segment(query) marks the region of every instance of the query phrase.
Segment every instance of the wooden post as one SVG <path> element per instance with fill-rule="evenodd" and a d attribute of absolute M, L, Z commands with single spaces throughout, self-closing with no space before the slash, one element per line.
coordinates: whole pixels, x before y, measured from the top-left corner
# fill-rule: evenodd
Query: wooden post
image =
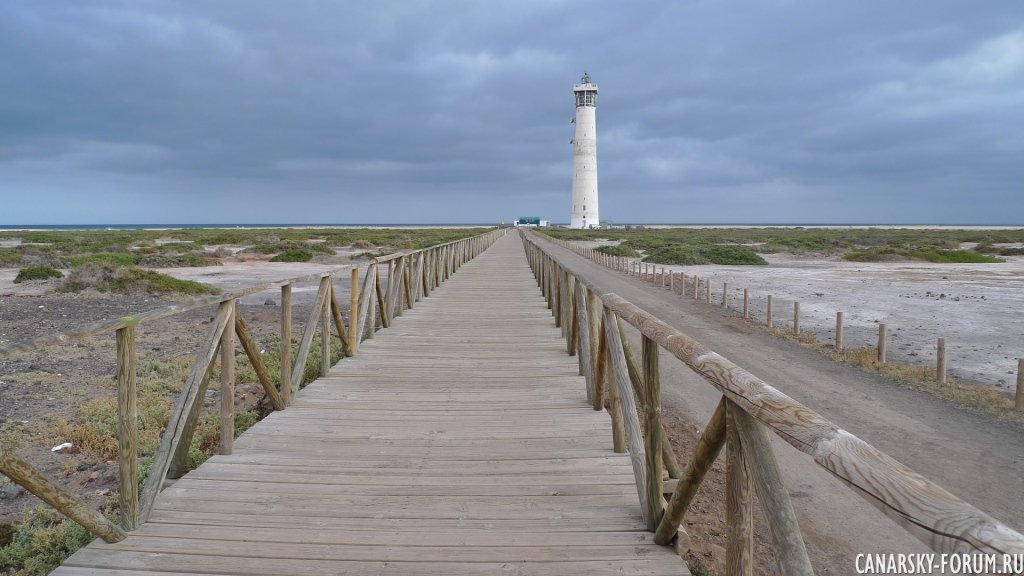
<path fill-rule="evenodd" d="M 692 455 L 678 482 L 655 535 L 655 542 L 660 545 L 666 545 L 673 540 L 684 515 L 689 507 L 705 475 L 717 457 L 726 439 L 726 401 L 723 397 L 705 428 L 699 439 Z"/>
<path fill-rule="evenodd" d="M 118 413 L 119 478 L 120 482 L 119 496 L 120 520 L 121 527 L 126 531 L 135 530 L 138 524 L 139 509 L 138 492 L 138 468 L 137 389 L 136 368 L 137 364 L 135 331 L 134 324 L 120 329 L 116 333 L 117 355 Z"/>
<path fill-rule="evenodd" d="M 644 434 L 647 502 L 649 513 L 646 518 L 649 532 L 655 531 L 664 510 L 662 505 L 663 483 L 662 475 L 663 465 L 662 456 L 661 415 L 662 411 L 660 397 L 659 346 L 655 341 L 646 336 L 642 336 L 642 357 L 644 376 L 644 396 L 643 400 Z"/>
<path fill-rule="evenodd" d="M 220 434 L 219 453 L 223 455 L 230 455 L 233 449 L 234 429 L 234 391 L 235 369 L 235 319 L 237 302 L 233 299 L 230 304 L 229 318 L 221 336 L 220 343 Z"/>
<path fill-rule="evenodd" d="M 744 451 L 735 422 L 734 412 L 738 409 L 735 404 L 729 403 L 727 408 L 726 427 L 726 513 L 727 521 L 726 574 L 730 576 L 751 576 L 753 567 L 753 489 L 751 475 L 744 457 Z"/>
<path fill-rule="evenodd" d="M 694 276 L 693 299 L 696 301 L 698 297 L 699 287 L 700 283 L 700 279 L 698 276 Z"/>
<path fill-rule="evenodd" d="M 627 444 L 642 513 L 646 524 L 650 525 L 652 522 L 649 517 L 655 504 L 647 503 L 646 458 L 642 431 L 637 413 L 637 409 L 620 338 L 615 315 L 611 310 L 605 308 L 603 313 L 604 317 L 604 332 L 608 346 L 609 359 L 612 370 L 612 385 L 617 387 L 621 404 Z M 658 504 L 662 495 L 658 494 Z M 654 518 L 653 522 L 657 522 L 658 518 Z"/>
<path fill-rule="evenodd" d="M 1024 411 L 1024 359 L 1018 359 L 1016 387 L 1015 402 L 1015 410 L 1020 411 Z"/>
<path fill-rule="evenodd" d="M 0 472 L 65 515 L 108 543 L 118 542 L 126 538 L 126 533 L 100 513 L 78 500 L 35 469 L 26 461 L 8 452 L 6 447 L 0 445 Z"/>
<path fill-rule="evenodd" d="M 672 272 L 669 277 L 669 290 L 673 292 L 675 292 L 675 279 L 676 273 Z"/>
<path fill-rule="evenodd" d="M 260 382 L 271 405 L 274 410 L 281 410 L 286 409 L 274 382 L 272 382 L 269 372 L 261 357 L 260 349 L 252 337 L 245 322 L 236 307 L 234 321 L 236 337 L 242 346 Z"/>
<path fill-rule="evenodd" d="M 727 308 L 728 292 L 727 283 L 723 282 L 722 298 L 721 303 L 721 308 Z"/>
<path fill-rule="evenodd" d="M 291 325 L 292 317 L 291 311 L 292 303 L 292 286 L 290 282 L 281 286 L 280 351 L 280 393 L 281 401 L 284 406 L 291 404 L 291 347 L 292 329 Z"/>
<path fill-rule="evenodd" d="M 667 286 L 666 271 L 666 270 L 663 266 L 662 269 L 661 277 L 662 283 L 662 288 L 664 288 Z"/>
<path fill-rule="evenodd" d="M 327 376 L 331 365 L 331 302 L 333 298 L 333 278 L 330 276 L 325 277 L 327 288 L 327 293 L 321 313 L 321 348 L 322 352 L 321 359 L 321 376 Z M 342 327 L 339 326 L 339 332 Z"/>
<path fill-rule="evenodd" d="M 705 294 L 705 304 L 711 304 L 711 291 L 712 291 L 710 279 L 708 279 L 705 284 L 706 284 L 705 289 L 706 287 Z"/>
<path fill-rule="evenodd" d="M 743 294 L 743 319 L 749 319 L 749 289 L 744 287 Z"/>
<path fill-rule="evenodd" d="M 793 315 L 794 313 L 793 322 L 793 333 L 799 335 L 800 333 L 800 302 L 794 302 Z"/>
<path fill-rule="evenodd" d="M 945 339 L 940 337 L 937 342 L 936 373 L 937 382 L 941 384 L 945 384 L 947 380 L 946 353 Z"/>
<path fill-rule="evenodd" d="M 880 323 L 878 331 L 877 356 L 877 361 L 880 365 L 886 363 L 887 355 L 887 327 L 885 323 Z"/>
<path fill-rule="evenodd" d="M 352 357 L 356 355 L 358 351 L 359 336 L 358 331 L 359 299 L 359 280 L 360 270 L 358 267 L 354 267 L 351 272 L 351 290 L 349 320 L 348 332 L 349 330 L 348 347 L 345 353 L 347 357 Z M 343 328 L 339 326 L 339 331 Z"/>
<path fill-rule="evenodd" d="M 732 402 L 728 405 L 728 413 L 734 417 L 732 421 L 740 439 L 745 462 L 764 513 L 776 560 L 780 573 L 795 576 L 814 576 L 789 494 L 782 479 L 780 470 L 763 425 Z"/>
<path fill-rule="evenodd" d="M 767 299 L 766 324 L 768 328 L 773 328 L 773 296 L 768 294 Z"/>
<path fill-rule="evenodd" d="M 844 313 L 840 311 L 836 313 L 835 345 L 835 350 L 843 350 L 844 323 L 843 325 L 844 317 Z"/>

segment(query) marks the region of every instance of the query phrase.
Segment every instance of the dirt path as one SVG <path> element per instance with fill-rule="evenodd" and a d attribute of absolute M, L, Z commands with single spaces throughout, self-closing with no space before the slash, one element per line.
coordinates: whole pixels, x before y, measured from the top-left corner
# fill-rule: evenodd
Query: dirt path
<path fill-rule="evenodd" d="M 886 379 L 829 360 L 818 353 L 772 336 L 715 306 L 699 304 L 662 289 L 600 267 L 566 249 L 546 243 L 574 272 L 581 273 L 601 289 L 617 293 L 731 360 L 984 511 L 1019 530 L 1024 528 L 1024 434 L 1015 427 L 960 409 L 927 394 L 909 390 Z M 924 546 L 801 453 L 774 437 L 777 455 L 797 510 L 817 572 L 823 574 L 851 573 L 855 553 L 927 551 Z M 661 361 L 664 409 L 704 426 L 718 400 L 719 393 L 682 363 L 668 358 Z"/>

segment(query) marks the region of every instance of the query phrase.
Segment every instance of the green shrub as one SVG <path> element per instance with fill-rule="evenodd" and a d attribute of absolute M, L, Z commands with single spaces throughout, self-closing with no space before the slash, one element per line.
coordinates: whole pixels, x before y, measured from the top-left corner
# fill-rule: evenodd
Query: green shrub
<path fill-rule="evenodd" d="M 13 248 L 0 247 L 0 267 L 11 267 L 22 263 L 23 259 L 22 253 Z"/>
<path fill-rule="evenodd" d="M 647 253 L 643 260 L 646 262 L 652 262 L 670 265 L 690 265 L 707 264 L 708 260 L 701 255 L 693 246 L 685 245 L 672 245 L 654 249 Z"/>
<path fill-rule="evenodd" d="M 222 265 L 219 260 L 211 258 L 207 258 L 199 254 L 193 253 L 187 253 L 183 254 L 153 254 L 142 256 L 138 261 L 139 266 L 154 268 L 193 267 L 216 266 Z"/>
<path fill-rule="evenodd" d="M 312 252 L 302 249 L 290 249 L 276 255 L 270 259 L 270 262 L 307 262 L 311 260 L 313 256 Z"/>
<path fill-rule="evenodd" d="M 623 242 L 617 245 L 602 246 L 596 249 L 599 252 L 613 256 L 626 257 L 636 257 L 640 254 L 627 242 Z"/>
<path fill-rule="evenodd" d="M 728 245 L 714 245 L 700 248 L 702 256 L 709 260 L 712 264 L 731 265 L 766 265 L 767 261 L 751 249 L 744 246 Z"/>
<path fill-rule="evenodd" d="M 102 292 L 123 293 L 147 292 L 153 294 L 184 294 L 188 295 L 219 294 L 220 290 L 212 286 L 193 281 L 177 279 L 160 273 L 135 267 L 121 268 L 108 264 L 94 264 L 74 269 L 64 281 L 60 290 L 67 292 L 77 292 L 91 288 Z"/>
<path fill-rule="evenodd" d="M 33 266 L 21 269 L 14 280 L 14 284 L 32 280 L 47 280 L 53 278 L 61 278 L 64 276 L 60 271 L 48 266 Z"/>
<path fill-rule="evenodd" d="M 679 265 L 713 264 L 726 265 L 766 265 L 767 261 L 751 249 L 743 246 L 725 245 L 700 245 L 696 246 L 677 244 L 665 246 L 652 250 L 645 256 L 644 261 L 662 264 Z"/>
<path fill-rule="evenodd" d="M 909 256 L 935 263 L 1001 263 L 1006 261 L 1004 259 L 977 253 L 977 252 L 962 250 L 944 250 L 937 249 L 933 250 L 924 250 L 911 252 Z"/>
<path fill-rule="evenodd" d="M 92 537 L 82 526 L 65 518 L 59 513 L 47 507 L 41 507 L 27 513 L 21 524 L 17 527 L 12 540 L 8 545 L 0 548 L 0 568 L 7 574 L 22 576 L 46 576 L 74 552 L 91 541 Z"/>
<path fill-rule="evenodd" d="M 94 264 L 108 264 L 116 266 L 135 266 L 140 258 L 135 254 L 123 252 L 101 252 L 80 256 L 75 256 L 68 258 L 69 264 L 73 267 L 79 267 Z"/>

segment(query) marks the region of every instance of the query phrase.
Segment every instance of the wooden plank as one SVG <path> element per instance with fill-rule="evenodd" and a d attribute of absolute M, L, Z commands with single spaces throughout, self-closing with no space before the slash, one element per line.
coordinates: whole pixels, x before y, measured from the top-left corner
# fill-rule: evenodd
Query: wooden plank
<path fill-rule="evenodd" d="M 320 282 L 315 302 L 308 317 L 292 371 L 291 380 L 294 392 L 302 383 L 302 379 L 314 336 L 322 314 L 323 308 L 328 297 L 329 287 L 329 278 L 323 277 Z"/>
<path fill-rule="evenodd" d="M 0 446 L 0 472 L 45 502 L 84 527 L 92 533 L 107 542 L 115 542 L 123 539 L 127 536 L 124 531 L 101 514 L 92 509 L 58 486 L 23 459 L 16 456 L 5 447 Z"/>
<path fill-rule="evenodd" d="M 254 370 L 267 398 L 274 410 L 283 410 L 285 405 L 275 385 L 272 381 L 269 371 L 263 361 L 259 347 L 251 335 L 247 325 L 236 306 L 234 317 L 234 327 L 235 333 Z M 283 363 L 282 373 L 288 372 L 287 364 Z"/>
<path fill-rule="evenodd" d="M 292 396 L 291 363 L 292 317 L 292 284 L 286 284 L 281 287 L 281 315 L 280 328 L 281 332 L 279 345 L 280 351 L 280 387 L 281 405 L 287 407 L 291 402 Z"/>
<path fill-rule="evenodd" d="M 228 304 L 229 309 L 228 318 L 221 336 L 219 347 L 220 351 L 219 424 L 220 429 L 219 444 L 219 454 L 231 454 L 233 448 L 234 436 L 235 346 L 234 332 L 236 311 L 236 301 L 232 300 Z"/>
<path fill-rule="evenodd" d="M 626 365 L 626 361 L 615 317 L 612 311 L 606 308 L 604 312 L 604 330 L 608 345 L 613 385 L 617 390 L 622 408 L 622 414 L 629 454 L 633 467 L 635 480 L 642 511 L 646 514 L 650 509 L 646 502 L 646 477 L 643 435 L 638 418 L 636 404 Z M 651 519 L 645 516 L 644 520 L 650 527 Z"/>

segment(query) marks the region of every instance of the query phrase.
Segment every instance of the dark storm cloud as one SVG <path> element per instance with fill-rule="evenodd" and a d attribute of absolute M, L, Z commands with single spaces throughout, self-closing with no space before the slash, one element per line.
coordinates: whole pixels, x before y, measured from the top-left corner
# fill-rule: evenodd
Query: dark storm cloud
<path fill-rule="evenodd" d="M 377 2 L 10 2 L 0 8 L 0 223 L 63 222 L 433 222 L 490 221 L 528 213 L 565 220 L 571 179 L 571 84 L 588 68 L 601 87 L 598 115 L 602 216 L 617 221 L 710 222 L 907 222 L 1020 223 L 1024 111 L 1024 8 L 1017 2 L 853 3 L 777 2 Z"/>

